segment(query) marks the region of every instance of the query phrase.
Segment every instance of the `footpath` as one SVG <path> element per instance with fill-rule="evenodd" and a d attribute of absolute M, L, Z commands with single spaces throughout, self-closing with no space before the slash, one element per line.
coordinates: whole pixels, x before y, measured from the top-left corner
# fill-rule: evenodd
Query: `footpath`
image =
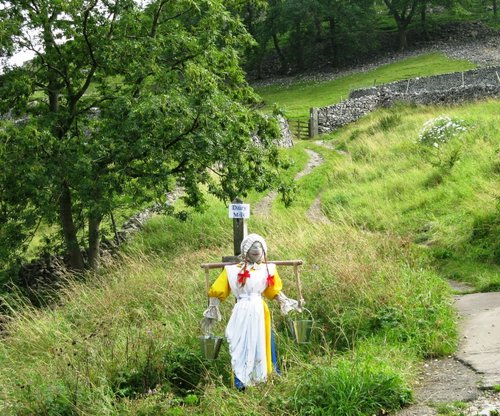
<path fill-rule="evenodd" d="M 423 366 L 419 382 L 415 390 L 415 404 L 397 413 L 398 416 L 432 416 L 441 414 L 452 416 L 500 416 L 500 292 L 486 293 L 463 294 L 455 296 L 455 306 L 460 317 L 460 344 L 456 354 L 443 359 L 430 360 Z M 455 290 L 460 289 L 451 283 Z"/>

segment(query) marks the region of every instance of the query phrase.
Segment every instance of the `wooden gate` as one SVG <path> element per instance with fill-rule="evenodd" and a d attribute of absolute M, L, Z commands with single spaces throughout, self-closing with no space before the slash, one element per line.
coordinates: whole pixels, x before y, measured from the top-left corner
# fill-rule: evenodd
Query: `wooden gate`
<path fill-rule="evenodd" d="M 292 134 L 295 139 L 304 140 L 309 139 L 310 135 L 309 134 L 309 123 L 305 121 L 301 120 L 291 120 L 289 119 L 288 121 Z"/>

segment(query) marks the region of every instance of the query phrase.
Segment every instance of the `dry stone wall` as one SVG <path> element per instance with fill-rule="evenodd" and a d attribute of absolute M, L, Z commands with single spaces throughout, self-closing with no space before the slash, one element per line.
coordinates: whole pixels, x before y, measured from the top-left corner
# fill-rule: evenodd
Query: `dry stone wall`
<path fill-rule="evenodd" d="M 500 97 L 500 67 L 489 67 L 468 71 L 406 80 L 369 88 L 356 90 L 351 93 L 348 99 L 334 105 L 321 108 L 317 110 L 318 118 L 318 133 L 325 133 L 333 131 L 343 126 L 356 121 L 363 116 L 373 111 L 379 107 L 388 107 L 397 102 L 405 102 L 425 105 L 440 104 L 457 104 L 487 98 L 495 98 Z"/>
<path fill-rule="evenodd" d="M 292 131 L 291 133 L 290 127 L 288 122 L 282 115 L 278 115 L 277 118 L 281 134 L 278 142 L 278 146 L 285 148 L 290 148 L 294 146 Z"/>

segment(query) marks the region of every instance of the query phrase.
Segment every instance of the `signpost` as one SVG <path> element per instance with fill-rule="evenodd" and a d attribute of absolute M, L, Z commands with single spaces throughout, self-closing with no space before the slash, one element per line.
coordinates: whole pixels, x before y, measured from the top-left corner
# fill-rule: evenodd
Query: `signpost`
<path fill-rule="evenodd" d="M 229 205 L 229 218 L 238 219 L 248 219 L 250 216 L 250 206 L 249 204 L 237 203 L 233 203 Z"/>
<path fill-rule="evenodd" d="M 241 243 L 248 233 L 247 220 L 250 216 L 250 204 L 244 204 L 239 198 L 235 198 L 229 206 L 229 218 L 233 218 L 233 236 L 234 252 L 234 256 L 223 256 L 223 262 L 230 262 L 239 261 L 238 257 L 241 253 L 240 249 Z"/>

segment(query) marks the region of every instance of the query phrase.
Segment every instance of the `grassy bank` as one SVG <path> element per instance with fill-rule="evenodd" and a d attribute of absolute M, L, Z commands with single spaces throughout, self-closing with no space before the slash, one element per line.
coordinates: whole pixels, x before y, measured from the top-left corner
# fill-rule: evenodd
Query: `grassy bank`
<path fill-rule="evenodd" d="M 401 107 L 372 114 L 356 125 L 329 136 L 337 146 L 349 154 L 334 163 L 329 179 L 331 186 L 322 196 L 324 210 L 333 221 L 351 224 L 376 232 L 395 233 L 417 243 L 432 256 L 443 276 L 472 283 L 479 290 L 498 290 L 500 286 L 500 211 L 498 186 L 500 173 L 498 155 L 500 140 L 497 130 L 498 99 L 483 103 L 451 108 L 423 108 Z M 462 124 L 466 130 L 435 148 L 419 144 L 419 133 L 426 121 L 446 115 Z"/>

